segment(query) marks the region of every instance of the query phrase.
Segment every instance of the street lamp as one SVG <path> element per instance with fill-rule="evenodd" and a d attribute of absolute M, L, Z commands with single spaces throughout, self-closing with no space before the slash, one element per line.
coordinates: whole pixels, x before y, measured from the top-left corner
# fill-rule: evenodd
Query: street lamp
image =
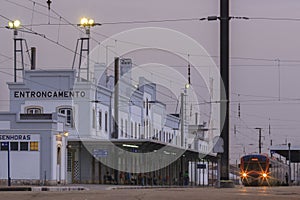
<path fill-rule="evenodd" d="M 12 29 L 16 29 L 20 27 L 21 23 L 19 20 L 16 20 L 8 22 L 8 27 Z"/>
<path fill-rule="evenodd" d="M 189 89 L 190 88 L 190 84 L 188 83 L 186 84 L 185 85 L 185 89 Z"/>
<path fill-rule="evenodd" d="M 15 21 L 10 21 L 8 22 L 8 26 L 5 28 L 12 29 L 14 30 L 14 36 L 17 36 L 18 34 L 18 30 L 21 26 L 21 22 L 18 20 L 13 20 Z"/>
<path fill-rule="evenodd" d="M 102 25 L 99 23 L 95 23 L 94 19 L 84 17 L 80 19 L 80 24 L 77 25 L 84 28 L 85 28 L 87 36 L 88 35 L 90 34 L 90 28 L 97 25 Z"/>
<path fill-rule="evenodd" d="M 7 181 L 8 186 L 11 186 L 11 182 L 10 171 L 10 142 L 2 142 L 1 145 L 1 149 L 7 149 L 8 152 L 7 157 L 7 169 L 8 177 L 7 179 L 8 183 Z"/>
<path fill-rule="evenodd" d="M 79 62 L 79 66 L 78 77 L 80 80 L 80 74 L 82 70 L 85 70 L 86 76 L 86 80 L 89 81 L 89 58 L 90 44 L 89 39 L 90 41 L 90 28 L 95 26 L 98 25 L 102 25 L 99 23 L 95 23 L 95 21 L 93 19 L 84 17 L 82 18 L 81 19 L 79 24 L 77 24 L 77 25 L 85 29 L 85 35 L 86 33 L 87 37 L 82 37 L 79 39 L 77 41 L 73 63 L 72 68 L 74 68 L 77 52 L 78 43 L 80 40 L 81 47 L 80 45 Z M 83 68 L 81 66 L 81 62 L 83 57 L 86 57 L 87 61 L 87 66 Z M 83 56 L 83 52 L 87 53 L 86 54 L 86 56 Z M 84 43 L 85 41 L 85 45 Z"/>

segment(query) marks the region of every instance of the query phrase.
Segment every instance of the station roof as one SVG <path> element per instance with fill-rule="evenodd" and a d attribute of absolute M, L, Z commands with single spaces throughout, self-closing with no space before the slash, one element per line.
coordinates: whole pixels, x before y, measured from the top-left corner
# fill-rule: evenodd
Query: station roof
<path fill-rule="evenodd" d="M 274 146 L 270 147 L 270 152 L 271 154 L 276 153 L 284 157 L 288 160 L 289 160 L 289 149 L 287 145 L 283 145 L 285 146 Z M 298 163 L 300 162 L 300 147 L 291 146 L 290 148 L 291 158 L 291 162 Z"/>
<path fill-rule="evenodd" d="M 80 142 L 81 141 L 90 148 L 97 148 L 101 146 L 101 149 L 106 149 L 110 151 L 110 149 L 112 145 L 120 148 L 130 152 L 135 148 L 137 149 L 139 153 L 155 152 L 156 151 L 163 148 L 164 153 L 168 154 L 169 153 L 174 155 L 175 154 L 180 155 L 191 161 L 201 160 L 202 159 L 207 160 L 210 162 L 217 162 L 217 156 L 212 154 L 204 154 L 196 150 L 187 148 L 187 149 L 170 144 L 169 143 L 167 144 L 163 142 L 157 140 L 147 139 L 121 139 L 99 140 L 95 140 L 97 139 L 92 140 L 89 138 L 80 138 Z"/>
<path fill-rule="evenodd" d="M 164 147 L 167 151 L 174 152 L 182 152 L 183 149 L 173 145 L 167 145 L 164 143 L 159 141 L 155 141 L 146 139 L 125 140 L 119 139 L 117 140 L 111 140 L 115 145 L 120 147 L 124 149 L 123 144 L 129 144 L 138 145 L 140 150 L 140 151 L 147 152 L 151 152 L 153 151 Z M 213 162 L 217 162 L 217 157 L 213 155 L 209 154 L 202 154 L 197 151 L 198 150 L 190 149 L 184 149 L 185 151 L 183 155 L 190 159 L 195 159 L 200 158 Z"/>

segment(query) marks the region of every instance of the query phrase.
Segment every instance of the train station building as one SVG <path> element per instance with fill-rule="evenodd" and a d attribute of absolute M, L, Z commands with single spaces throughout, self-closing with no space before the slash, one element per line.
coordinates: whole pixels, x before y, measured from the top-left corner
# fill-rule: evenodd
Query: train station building
<path fill-rule="evenodd" d="M 126 82 L 126 78 L 120 81 L 118 104 L 115 104 L 114 77 L 108 75 L 94 81 L 83 80 L 77 77 L 76 70 L 63 69 L 59 70 L 37 70 L 33 69 L 24 71 L 23 77 L 20 81 L 7 83 L 10 96 L 10 105 L 9 112 L 0 113 L 0 158 L 1 162 L 0 175 L 0 182 L 5 185 L 10 177 L 12 184 L 38 184 L 50 185 L 72 183 L 105 183 L 112 182 L 120 184 L 184 184 L 184 176 L 188 177 L 190 184 L 212 184 L 216 178 L 216 157 L 209 152 L 209 137 L 204 124 L 198 121 L 186 123 L 182 113 L 167 113 L 165 104 L 156 99 L 156 85 L 143 77 L 140 77 L 138 85 L 134 87 Z M 120 60 L 121 75 L 130 69 L 130 59 Z M 114 123 L 116 114 L 118 123 Z M 115 106 L 118 106 L 117 112 Z"/>

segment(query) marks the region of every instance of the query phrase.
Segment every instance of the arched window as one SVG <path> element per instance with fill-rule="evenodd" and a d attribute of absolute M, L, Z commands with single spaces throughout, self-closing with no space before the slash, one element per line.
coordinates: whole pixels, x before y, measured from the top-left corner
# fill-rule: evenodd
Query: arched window
<path fill-rule="evenodd" d="M 124 135 L 124 122 L 122 118 L 121 120 L 121 134 L 120 134 L 122 138 Z"/>
<path fill-rule="evenodd" d="M 109 113 L 105 112 L 105 130 L 107 133 L 108 129 L 108 114 Z"/>
<path fill-rule="evenodd" d="M 29 106 L 25 108 L 25 112 L 28 114 L 41 114 L 43 111 L 42 107 L 38 106 Z"/>
<path fill-rule="evenodd" d="M 135 121 L 135 131 L 134 138 L 137 138 L 137 123 Z"/>
<path fill-rule="evenodd" d="M 138 137 L 140 140 L 141 136 L 141 124 L 139 122 L 138 127 Z"/>
<path fill-rule="evenodd" d="M 100 131 L 102 128 L 102 111 L 100 110 L 98 114 L 98 118 L 99 128 Z"/>
<path fill-rule="evenodd" d="M 128 135 L 128 122 L 126 118 L 125 120 L 125 136 L 127 139 Z"/>
<path fill-rule="evenodd" d="M 92 128 L 96 129 L 94 128 L 96 128 L 96 111 L 97 110 L 93 109 L 92 114 Z"/>
<path fill-rule="evenodd" d="M 73 119 L 73 109 L 70 107 L 65 107 L 63 106 L 58 108 L 58 112 L 65 115 L 67 119 L 67 123 L 71 125 L 72 127 L 74 122 Z"/>
<path fill-rule="evenodd" d="M 133 122 L 131 121 L 130 133 L 130 137 L 133 138 L 134 134 L 134 131 Z"/>
<path fill-rule="evenodd" d="M 148 116 L 148 98 L 146 98 L 146 116 Z"/>

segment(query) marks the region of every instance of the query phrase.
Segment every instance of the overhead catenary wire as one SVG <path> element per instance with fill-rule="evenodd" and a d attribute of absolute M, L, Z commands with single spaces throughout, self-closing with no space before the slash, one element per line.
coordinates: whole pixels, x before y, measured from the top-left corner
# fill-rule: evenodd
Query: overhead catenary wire
<path fill-rule="evenodd" d="M 252 60 L 259 61 L 257 60 L 264 61 L 276 61 L 276 59 L 260 58 L 242 57 L 231 57 L 231 59 L 240 59 L 244 60 L 244 59 L 248 60 Z M 172 21 L 177 21 L 175 20 L 182 21 L 180 20 L 185 21 L 191 20 L 193 21 L 197 19 L 205 19 L 203 18 L 185 18 L 183 19 L 172 19 Z M 300 60 L 282 60 L 282 62 L 300 62 Z M 29 1 L 37 4 L 41 6 L 46 8 L 46 6 L 37 2 L 30 0 Z M 247 17 L 247 19 L 258 19 L 260 18 Z M 66 24 L 69 25 L 76 26 L 76 25 L 69 22 Z M 148 20 L 149 24 L 151 22 L 157 21 L 159 20 Z M 52 10 L 54 12 L 59 16 L 59 19 L 61 19 L 61 16 L 54 11 Z M 33 9 L 29 9 L 33 12 L 37 12 L 37 11 Z M 142 23 L 144 21 L 135 21 L 133 22 L 138 22 Z M 163 19 L 162 22 L 169 20 L 167 19 Z M 21 6 L 23 6 L 19 4 L 17 4 L 15 5 Z M 12 3 L 12 1 L 7 0 L 7 1 Z M 231 17 L 234 18 L 240 18 L 238 17 Z M 59 25 L 63 24 L 61 23 L 57 24 Z M 26 6 L 26 9 L 28 9 L 28 8 Z M 117 42 L 121 42 L 123 41 L 119 41 Z M 39 35 L 42 36 L 43 38 L 43 35 Z M 127 22 L 130 23 L 130 21 Z M 145 21 L 146 23 L 148 22 L 146 21 Z M 56 43 L 58 43 L 57 40 Z M 50 25 L 52 24 L 47 24 Z M 68 49 L 71 50 L 73 49 Z M 201 56 L 203 55 L 198 55 Z M 262 100 L 257 100 L 260 101 Z M 57 17 L 56 19 L 58 19 Z M 245 17 L 244 19 L 246 19 Z M 114 21 L 113 23 L 115 23 Z M 215 57 L 217 57 L 216 55 Z"/>
<path fill-rule="evenodd" d="M 272 61 L 272 63 L 275 59 L 260 58 L 256 58 L 242 57 L 233 57 L 230 59 L 238 59 L 247 60 L 262 61 Z M 300 60 L 282 60 L 282 62 L 300 62 Z M 205 103 L 209 103 L 211 102 L 207 102 Z M 267 20 L 265 19 L 264 19 L 262 20 Z M 274 19 L 273 19 L 271 20 L 276 20 Z M 216 56 L 215 56 L 213 57 L 218 57 Z M 249 19 L 251 19 L 250 17 Z M 280 20 L 282 20 L 281 18 Z"/>

